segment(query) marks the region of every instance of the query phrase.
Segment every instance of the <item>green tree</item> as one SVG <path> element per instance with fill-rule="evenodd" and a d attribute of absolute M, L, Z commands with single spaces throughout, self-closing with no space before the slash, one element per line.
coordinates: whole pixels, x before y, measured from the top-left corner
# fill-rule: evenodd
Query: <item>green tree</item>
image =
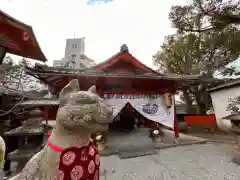
<path fill-rule="evenodd" d="M 240 33 L 239 29 L 240 21 L 240 1 L 210 0 L 192 0 L 190 3 L 184 6 L 172 6 L 171 10 L 169 14 L 169 19 L 171 22 L 173 27 L 177 29 L 179 33 L 194 33 L 200 35 L 198 36 L 204 35 L 207 41 L 211 42 L 207 44 L 211 46 L 213 45 L 220 51 L 223 47 L 229 49 L 224 53 L 232 52 L 232 56 L 231 59 L 236 59 L 240 50 Z M 234 68 L 225 68 L 220 70 L 224 75 L 228 74 L 229 75 L 236 73 Z"/>
<path fill-rule="evenodd" d="M 169 15 L 169 18 L 175 28 L 176 28 L 180 31 L 202 32 L 213 31 L 219 31 L 230 26 L 234 26 L 240 24 L 240 1 L 231 0 L 227 1 L 223 0 L 191 0 L 190 3 L 184 6 L 173 6 Z M 203 25 L 199 28 L 197 20 L 198 18 Z"/>
<path fill-rule="evenodd" d="M 230 12 L 235 16 L 236 14 L 234 10 L 229 8 L 238 6 L 237 4 L 233 5 L 230 1 L 228 5 L 216 0 L 193 0 L 190 4 L 183 6 L 173 6 L 169 14 L 169 18 L 174 27 L 178 30 L 176 34 L 167 36 L 160 49 L 153 57 L 155 65 L 160 69 L 164 68 L 167 71 L 171 73 L 184 74 L 202 74 L 207 78 L 213 78 L 214 71 L 224 69 L 226 65 L 235 60 L 239 56 L 240 38 L 236 36 L 240 34 L 238 22 L 232 21 L 224 21 L 224 25 L 220 26 L 217 22 L 223 22 L 223 19 L 227 16 L 229 17 Z M 210 101 L 209 95 L 206 91 L 210 84 L 209 82 L 202 82 L 199 86 L 182 89 L 185 103 L 190 106 L 194 101 L 198 106 L 199 113 L 204 114 Z M 228 13 L 225 12 L 228 8 Z M 205 12 L 211 12 L 210 14 Z"/>

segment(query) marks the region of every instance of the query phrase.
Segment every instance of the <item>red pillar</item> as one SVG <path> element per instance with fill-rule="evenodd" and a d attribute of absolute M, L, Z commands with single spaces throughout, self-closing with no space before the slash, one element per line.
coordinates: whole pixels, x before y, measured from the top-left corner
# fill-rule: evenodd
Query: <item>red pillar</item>
<path fill-rule="evenodd" d="M 173 93 L 173 99 L 174 103 L 173 101 L 174 105 L 173 103 L 174 107 L 174 135 L 177 139 L 179 136 L 179 132 L 178 123 L 176 111 L 176 108 L 175 97 Z"/>
<path fill-rule="evenodd" d="M 103 97 L 103 88 L 101 86 L 98 90 L 98 95 L 101 97 Z"/>
<path fill-rule="evenodd" d="M 99 79 L 97 83 L 95 84 L 99 86 L 98 91 L 99 96 L 103 98 L 104 93 L 104 89 L 105 79 Z"/>

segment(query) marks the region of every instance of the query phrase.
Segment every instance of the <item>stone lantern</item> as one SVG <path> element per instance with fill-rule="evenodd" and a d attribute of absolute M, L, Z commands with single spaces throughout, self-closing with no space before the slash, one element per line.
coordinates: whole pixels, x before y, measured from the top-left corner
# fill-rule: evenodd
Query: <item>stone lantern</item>
<path fill-rule="evenodd" d="M 47 127 L 43 124 L 42 123 L 43 118 L 42 117 L 42 113 L 40 110 L 36 109 L 31 111 L 29 114 L 29 118 L 24 122 L 22 126 L 19 127 L 5 133 L 3 134 L 6 136 L 18 136 L 18 149 L 8 154 L 9 159 L 13 161 L 18 162 L 17 171 L 18 172 L 22 170 L 22 169 L 28 161 L 33 155 L 41 150 L 44 144 L 44 135 L 49 129 L 49 127 Z"/>
<path fill-rule="evenodd" d="M 240 112 L 234 112 L 230 115 L 222 118 L 225 119 L 231 120 L 232 126 L 233 127 L 229 130 L 236 135 L 236 137 L 237 149 L 233 151 L 234 155 L 233 160 L 234 162 L 240 165 Z"/>

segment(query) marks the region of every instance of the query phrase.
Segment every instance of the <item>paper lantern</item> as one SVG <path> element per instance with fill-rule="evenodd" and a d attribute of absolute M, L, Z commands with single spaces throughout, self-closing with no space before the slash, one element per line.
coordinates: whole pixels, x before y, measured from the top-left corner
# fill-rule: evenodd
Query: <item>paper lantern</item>
<path fill-rule="evenodd" d="M 164 102 L 167 108 L 170 108 L 172 105 L 172 101 L 171 94 L 169 93 L 165 93 L 164 96 Z"/>

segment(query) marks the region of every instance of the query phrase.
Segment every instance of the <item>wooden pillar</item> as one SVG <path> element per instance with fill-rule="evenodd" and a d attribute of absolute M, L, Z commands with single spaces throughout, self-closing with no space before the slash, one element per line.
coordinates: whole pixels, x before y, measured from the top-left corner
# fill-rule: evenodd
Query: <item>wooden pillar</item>
<path fill-rule="evenodd" d="M 100 79 L 98 80 L 96 85 L 98 86 L 98 92 L 99 96 L 103 98 L 104 92 L 105 79 Z"/>
<path fill-rule="evenodd" d="M 174 109 L 174 135 L 177 139 L 179 136 L 179 130 L 177 117 L 176 110 L 176 106 L 175 97 L 173 93 L 173 99 L 174 103 L 173 101 Z"/>
<path fill-rule="evenodd" d="M 103 97 L 103 87 L 101 86 L 100 85 L 99 90 L 98 92 L 100 97 Z"/>

